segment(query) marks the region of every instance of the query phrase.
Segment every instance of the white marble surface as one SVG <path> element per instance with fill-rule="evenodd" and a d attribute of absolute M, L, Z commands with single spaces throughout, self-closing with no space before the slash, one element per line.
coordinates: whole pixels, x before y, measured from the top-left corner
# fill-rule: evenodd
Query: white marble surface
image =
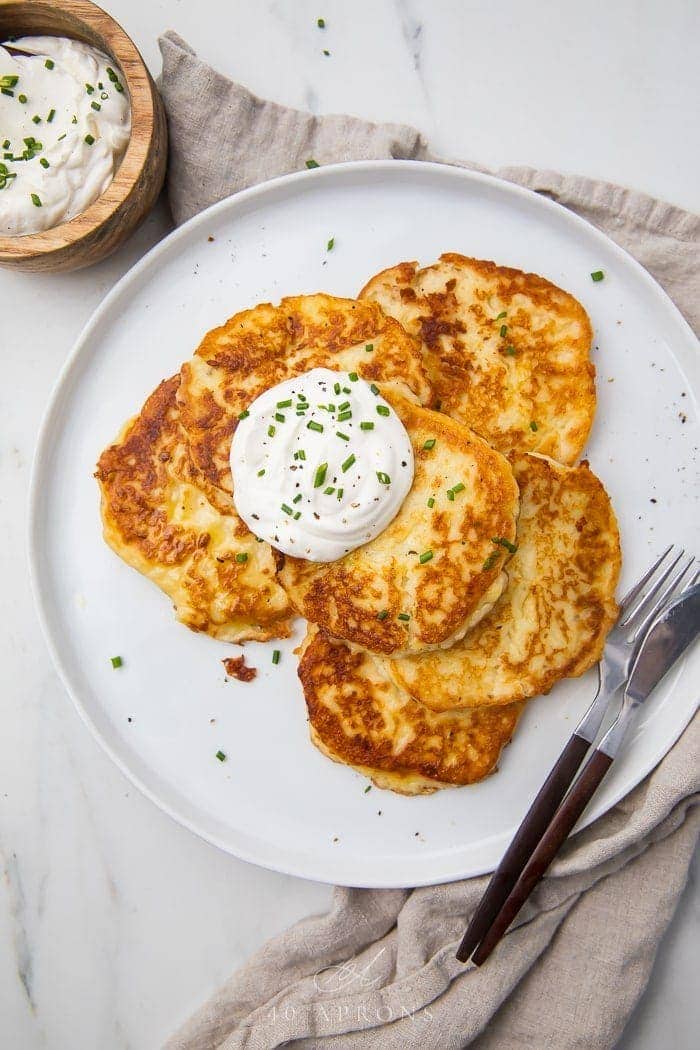
<path fill-rule="evenodd" d="M 74 712 L 51 667 L 32 607 L 25 550 L 27 487 L 36 432 L 52 383 L 81 326 L 117 278 L 168 228 L 162 207 L 113 259 L 85 273 L 59 276 L 0 275 L 4 380 L 0 389 L 0 697 L 0 1046 L 5 1050 L 146 1050 L 154 1046 L 266 938 L 304 914 L 326 908 L 330 889 L 257 869 L 226 856 L 181 829 L 132 789 L 93 741 Z M 265 96 L 320 112 L 339 111 L 416 123 L 439 151 L 492 164 L 517 162 L 551 166 L 617 180 L 695 210 L 700 209 L 700 140 L 697 133 L 699 7 L 693 0 L 622 0 L 603 2 L 489 0 L 265 0 L 108 0 L 106 5 L 134 38 L 155 73 L 159 68 L 156 34 L 174 28 L 217 66 Z M 621 1042 L 624 1050 L 695 1047 L 700 1015 L 696 986 L 699 909 L 696 883 L 692 881 L 657 959 L 650 985 Z M 324 34 L 315 27 L 319 14 L 328 20 Z"/>

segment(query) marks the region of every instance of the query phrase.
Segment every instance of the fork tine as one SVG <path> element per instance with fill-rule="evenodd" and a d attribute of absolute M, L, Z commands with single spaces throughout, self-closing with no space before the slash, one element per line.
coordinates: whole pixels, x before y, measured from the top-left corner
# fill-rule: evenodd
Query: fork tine
<path fill-rule="evenodd" d="M 636 626 L 634 633 L 633 640 L 636 640 L 640 635 L 648 626 L 662 607 L 664 606 L 691 568 L 696 559 L 692 555 L 687 564 L 680 572 L 676 574 L 660 596 L 647 613 L 646 605 L 642 612 L 646 613 L 641 623 Z"/>
<path fill-rule="evenodd" d="M 683 587 L 681 593 L 684 594 L 694 586 L 700 581 L 700 571 L 696 571 L 693 576 Z"/>
<path fill-rule="evenodd" d="M 619 604 L 620 608 L 620 621 L 627 611 L 630 605 L 641 592 L 651 578 L 657 571 L 675 545 L 671 544 L 660 556 L 653 566 L 644 575 L 627 593 L 622 599 Z"/>
<path fill-rule="evenodd" d="M 625 614 L 620 618 L 619 623 L 622 626 L 628 626 L 639 613 L 644 613 L 650 601 L 663 585 L 678 563 L 683 557 L 685 552 L 682 548 L 676 555 L 670 564 L 653 584 L 649 590 L 642 594 L 638 601 L 630 603 L 633 607 L 625 609 Z"/>

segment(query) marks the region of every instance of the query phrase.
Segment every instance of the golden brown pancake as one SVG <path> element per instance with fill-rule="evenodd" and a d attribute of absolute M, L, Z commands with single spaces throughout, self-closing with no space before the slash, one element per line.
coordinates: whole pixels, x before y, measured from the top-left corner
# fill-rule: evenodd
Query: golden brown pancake
<path fill-rule="evenodd" d="M 179 375 L 163 382 L 147 400 L 140 414 L 127 425 L 116 443 L 102 452 L 96 473 L 102 492 L 101 508 L 106 541 L 121 558 L 156 583 L 174 601 L 177 618 L 190 627 L 226 641 L 261 640 L 288 636 L 290 608 L 285 593 L 276 580 L 276 565 L 272 549 L 265 543 L 258 543 L 230 506 L 229 514 L 221 514 L 198 488 L 196 476 L 189 462 L 184 434 L 180 426 L 176 397 Z"/>
<path fill-rule="evenodd" d="M 387 313 L 399 320 L 407 331 L 421 340 L 426 366 L 443 411 L 473 428 L 503 453 L 537 451 L 569 465 L 575 462 L 584 448 L 595 412 L 594 368 L 589 359 L 592 331 L 586 311 L 575 298 L 541 277 L 448 252 L 435 264 L 419 270 L 417 262 L 404 262 L 379 273 L 366 284 L 359 296 L 379 303 Z"/>
<path fill-rule="evenodd" d="M 452 644 L 488 611 L 507 583 L 503 568 L 515 537 L 519 493 L 508 461 L 467 428 L 443 414 L 419 407 L 393 394 L 387 396 L 407 430 L 415 455 L 414 483 L 396 517 L 379 536 L 332 563 L 315 563 L 287 556 L 279 578 L 297 612 L 334 635 L 376 652 L 398 655 Z"/>
<path fill-rule="evenodd" d="M 517 539 L 518 549 L 507 564 L 508 584 L 493 610 L 452 649 L 386 662 L 387 672 L 399 687 L 434 711 L 512 704 L 547 692 L 562 678 L 580 676 L 601 657 L 607 633 L 616 620 L 618 611 L 614 596 L 620 568 L 620 547 L 616 518 L 604 488 L 585 462 L 572 469 L 533 454 L 516 457 L 513 465 L 520 492 L 521 505 Z"/>
<path fill-rule="evenodd" d="M 494 771 L 502 748 L 511 738 L 524 704 L 441 713 L 433 712 L 398 688 L 386 672 L 386 660 L 332 638 L 311 626 L 304 641 L 298 671 L 307 704 L 312 742 L 330 758 L 350 766 L 372 779 L 376 786 L 407 795 L 430 793 L 440 788 L 474 783 Z"/>
<path fill-rule="evenodd" d="M 317 367 L 358 373 L 364 379 L 378 383 L 384 395 L 393 390 L 420 404 L 431 403 L 432 391 L 424 369 L 419 344 L 374 303 L 343 299 L 321 294 L 284 298 L 278 306 L 266 303 L 240 313 L 206 335 L 192 359 L 183 365 L 178 395 L 182 422 L 188 436 L 192 460 L 202 479 L 202 485 L 212 502 L 226 511 L 231 504 L 232 482 L 229 460 L 232 436 L 240 414 L 260 393 L 285 380 Z"/>

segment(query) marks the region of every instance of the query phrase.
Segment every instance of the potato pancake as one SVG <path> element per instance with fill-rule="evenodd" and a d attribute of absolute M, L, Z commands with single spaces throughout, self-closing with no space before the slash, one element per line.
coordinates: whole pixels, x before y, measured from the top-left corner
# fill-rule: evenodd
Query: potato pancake
<path fill-rule="evenodd" d="M 524 704 L 440 713 L 433 712 L 398 688 L 386 672 L 386 660 L 331 638 L 324 632 L 310 626 L 302 648 L 298 671 L 307 704 L 312 742 L 328 757 L 350 766 L 372 779 L 376 786 L 409 795 L 429 793 L 444 787 L 463 785 L 479 781 L 494 771 L 503 746 L 510 741 Z"/>
<path fill-rule="evenodd" d="M 582 452 L 589 433 L 595 410 L 594 368 L 589 359 L 593 331 L 586 312 L 575 298 L 541 277 L 452 253 L 441 255 L 438 263 L 419 270 L 417 262 L 405 262 L 380 272 L 365 285 L 359 297 L 376 302 L 421 341 L 426 366 L 442 410 L 472 428 L 503 453 L 538 451 L 566 464 L 573 464 Z"/>
<path fill-rule="evenodd" d="M 520 489 L 521 505 L 517 536 L 517 550 L 507 565 L 508 585 L 492 611 L 453 649 L 385 662 L 396 685 L 434 711 L 512 704 L 547 692 L 562 678 L 579 676 L 601 658 L 606 636 L 619 614 L 614 597 L 620 569 L 620 548 L 617 522 L 607 493 L 585 462 L 570 469 L 538 455 L 524 455 L 514 459 L 514 473 Z"/>
<path fill-rule="evenodd" d="M 180 426 L 176 395 L 180 380 L 178 375 L 161 383 L 146 402 L 140 414 L 127 425 L 117 442 L 101 453 L 96 474 L 102 493 L 101 509 L 106 543 L 125 561 L 153 581 L 173 600 L 178 619 L 194 630 L 207 632 L 215 638 L 236 642 L 289 636 L 290 605 L 276 578 L 276 563 L 272 549 L 266 543 L 258 543 L 230 506 L 228 514 L 221 514 L 198 487 L 196 475 L 189 461 L 184 433 Z"/>
<path fill-rule="evenodd" d="M 278 306 L 266 303 L 240 313 L 206 335 L 193 358 L 183 365 L 178 396 L 182 422 L 188 436 L 192 460 L 201 477 L 204 490 L 215 505 L 227 512 L 232 500 L 232 481 L 229 460 L 232 436 L 240 414 L 258 395 L 278 383 L 318 367 L 358 373 L 365 380 L 378 383 L 384 395 L 393 390 L 420 404 L 430 404 L 433 392 L 425 372 L 419 345 L 393 318 L 387 317 L 377 304 L 319 294 L 284 298 Z"/>
<path fill-rule="evenodd" d="M 472 431 L 443 414 L 423 408 L 384 391 L 406 429 L 415 455 L 414 482 L 396 517 L 380 535 L 336 561 L 321 564 L 287 556 L 279 578 L 297 612 L 334 635 L 379 653 L 400 655 L 453 644 L 489 611 L 507 582 L 503 568 L 515 539 L 519 494 L 509 462 Z"/>

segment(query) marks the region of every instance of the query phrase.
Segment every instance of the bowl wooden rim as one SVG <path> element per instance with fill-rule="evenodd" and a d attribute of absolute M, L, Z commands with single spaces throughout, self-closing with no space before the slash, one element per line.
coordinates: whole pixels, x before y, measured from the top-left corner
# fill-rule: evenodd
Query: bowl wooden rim
<path fill-rule="evenodd" d="M 0 263 L 18 264 L 56 253 L 65 254 L 65 250 L 89 237 L 126 205 L 138 186 L 149 163 L 152 148 L 165 134 L 165 121 L 162 103 L 145 64 L 132 40 L 112 17 L 89 0 L 0 0 L 0 34 L 63 35 L 89 43 L 106 53 L 119 66 L 129 91 L 131 107 L 131 134 L 127 149 L 114 179 L 98 199 L 79 215 L 48 230 L 16 237 L 0 237 Z M 165 169 L 165 148 L 156 163 L 156 177 L 161 185 Z M 130 229 L 138 223 L 128 216 L 126 222 Z M 155 203 L 156 191 L 150 204 Z"/>

